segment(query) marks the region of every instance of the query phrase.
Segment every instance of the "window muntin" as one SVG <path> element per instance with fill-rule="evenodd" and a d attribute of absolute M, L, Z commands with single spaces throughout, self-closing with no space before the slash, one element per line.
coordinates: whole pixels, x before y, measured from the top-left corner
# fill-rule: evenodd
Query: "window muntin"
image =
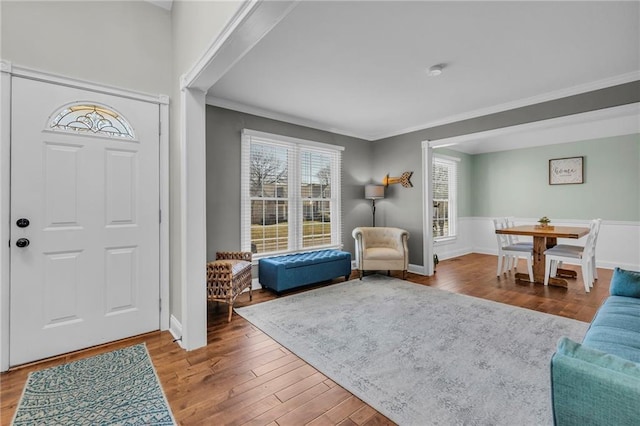
<path fill-rule="evenodd" d="M 432 228 L 435 241 L 456 237 L 456 232 L 457 210 L 456 206 L 457 184 L 457 161 L 450 159 L 434 156 L 432 172 L 433 174 L 433 209 Z"/>
<path fill-rule="evenodd" d="M 341 152 L 344 148 L 246 130 L 243 133 L 242 158 L 243 191 L 241 236 L 243 250 L 251 250 L 259 257 L 275 253 L 292 252 L 316 248 L 341 246 L 340 192 Z"/>
<path fill-rule="evenodd" d="M 83 103 L 75 103 L 64 107 L 54 114 L 49 126 L 52 130 L 76 133 L 88 133 L 112 137 L 118 137 L 128 139 L 136 139 L 133 130 L 126 119 L 109 107 L 92 103 L 81 102 Z"/>

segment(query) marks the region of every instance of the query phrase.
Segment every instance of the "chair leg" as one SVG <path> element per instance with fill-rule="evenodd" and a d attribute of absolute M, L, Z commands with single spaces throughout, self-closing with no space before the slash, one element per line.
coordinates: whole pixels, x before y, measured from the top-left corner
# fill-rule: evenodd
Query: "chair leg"
<path fill-rule="evenodd" d="M 250 290 L 250 301 L 252 301 L 252 286 L 251 284 L 249 288 Z"/>
<path fill-rule="evenodd" d="M 232 321 L 231 320 L 233 309 L 233 304 L 229 304 L 228 313 L 228 322 Z"/>
<path fill-rule="evenodd" d="M 583 261 L 582 265 L 581 266 L 585 291 L 585 292 L 589 293 L 590 292 L 591 272 L 590 270 L 591 268 L 588 262 Z"/>
<path fill-rule="evenodd" d="M 362 280 L 363 278 L 363 270 L 359 270 L 359 279 Z"/>
<path fill-rule="evenodd" d="M 498 257 L 497 276 L 499 277 L 501 276 L 502 268 L 503 257 L 502 253 L 499 253 L 498 256 Z"/>
<path fill-rule="evenodd" d="M 547 286 L 548 286 L 550 274 L 551 274 L 551 265 L 552 261 L 550 257 L 548 256 L 546 256 L 545 265 L 545 270 L 544 285 Z"/>
<path fill-rule="evenodd" d="M 595 257 L 594 255 L 591 260 L 592 269 L 593 273 L 592 278 L 593 276 L 593 280 L 597 280 L 598 278 L 597 270 L 596 266 Z"/>
<path fill-rule="evenodd" d="M 535 281 L 534 278 L 532 266 L 532 259 L 531 257 L 527 257 L 527 266 L 529 277 L 530 282 L 534 282 Z"/>

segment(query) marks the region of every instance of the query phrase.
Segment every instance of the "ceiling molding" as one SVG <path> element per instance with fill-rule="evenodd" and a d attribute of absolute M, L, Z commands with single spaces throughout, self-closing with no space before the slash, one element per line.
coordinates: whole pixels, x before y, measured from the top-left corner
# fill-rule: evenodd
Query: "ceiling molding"
<path fill-rule="evenodd" d="M 171 11 L 173 3 L 173 0 L 145 0 L 148 2 L 158 7 L 162 8 L 166 10 Z"/>
<path fill-rule="evenodd" d="M 515 109 L 585 93 L 635 81 L 640 80 L 640 70 L 629 73 L 613 77 L 542 94 L 535 96 L 472 111 L 447 117 L 442 119 L 403 129 L 392 133 L 376 135 L 373 140 L 379 140 L 412 132 L 422 130 L 479 117 Z"/>
<path fill-rule="evenodd" d="M 528 123 L 495 129 L 487 131 L 422 142 L 422 147 L 442 148 L 446 147 L 455 150 L 472 154 L 533 147 L 623 135 L 627 134 L 640 133 L 640 103 L 624 105 Z M 487 149 L 486 146 L 493 148 L 501 144 L 500 138 L 509 137 L 509 148 Z"/>
<path fill-rule="evenodd" d="M 332 127 L 320 122 L 304 118 L 276 112 L 270 110 L 252 106 L 216 97 L 208 94 L 205 101 L 207 105 L 219 107 L 266 118 L 315 129 L 328 132 L 370 141 L 374 140 L 368 135 L 359 135 L 345 130 Z"/>
<path fill-rule="evenodd" d="M 322 122 L 277 112 L 263 108 L 248 105 L 216 97 L 208 94 L 205 100 L 207 104 L 276 120 L 361 139 L 368 141 L 375 141 L 416 131 L 424 130 L 443 125 L 466 120 L 546 102 L 605 88 L 640 80 L 640 72 L 633 72 L 614 77 L 539 95 L 468 112 L 448 117 L 388 134 L 373 135 L 369 134 L 359 134 L 330 126 Z"/>

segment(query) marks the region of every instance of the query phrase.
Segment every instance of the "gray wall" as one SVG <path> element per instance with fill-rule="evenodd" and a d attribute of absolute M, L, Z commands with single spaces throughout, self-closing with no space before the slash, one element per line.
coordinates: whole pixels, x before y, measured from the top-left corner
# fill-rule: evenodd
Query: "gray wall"
<path fill-rule="evenodd" d="M 354 253 L 354 242 L 350 232 L 357 226 L 369 225 L 371 221 L 370 205 L 364 198 L 364 184 L 369 182 L 372 160 L 372 155 L 370 142 L 354 138 L 216 107 L 207 106 L 206 115 L 207 155 L 207 249 L 208 259 L 214 259 L 216 251 L 240 250 L 240 178 L 241 132 L 244 128 L 346 147 L 342 159 L 343 168 L 342 183 L 343 238 L 344 250 Z"/>
<path fill-rule="evenodd" d="M 567 143 L 556 145 L 483 154 L 473 156 L 472 186 L 473 190 L 473 215 L 485 217 L 500 216 L 535 217 L 547 216 L 553 219 L 590 219 L 598 217 L 608 220 L 627 221 L 640 221 L 640 134 Z M 584 184 L 566 185 L 548 185 L 548 159 L 565 157 L 584 156 Z"/>
<path fill-rule="evenodd" d="M 379 140 L 373 142 L 373 176 L 379 181 L 387 173 L 394 175 L 403 171 L 414 171 L 413 189 L 406 189 L 395 185 L 389 188 L 387 198 L 379 203 L 380 225 L 401 227 L 408 230 L 411 234 L 409 245 L 410 251 L 410 262 L 417 265 L 423 265 L 423 256 L 422 189 L 423 183 L 421 142 L 427 140 L 434 140 L 484 131 L 595 110 L 621 105 L 640 102 L 640 80 L 625 84 L 494 114 L 439 126 Z M 476 213 L 471 202 L 472 216 Z M 602 219 L 610 219 L 606 215 Z"/>

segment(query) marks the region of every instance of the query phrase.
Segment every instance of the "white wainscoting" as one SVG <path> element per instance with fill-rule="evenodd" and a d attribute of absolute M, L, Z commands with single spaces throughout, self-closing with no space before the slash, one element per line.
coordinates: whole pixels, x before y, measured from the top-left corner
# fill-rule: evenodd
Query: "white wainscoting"
<path fill-rule="evenodd" d="M 613 221 L 603 220 L 601 227 L 596 249 L 596 259 L 597 267 L 612 269 L 617 266 L 621 268 L 640 271 L 640 222 L 620 221 Z M 491 217 L 460 218 L 459 224 L 461 235 L 464 231 L 465 237 L 460 239 L 460 244 L 456 243 L 450 250 L 447 246 L 442 248 L 436 246 L 436 252 L 441 259 L 457 256 L 456 251 L 462 254 L 471 252 L 497 255 L 497 243 Z M 589 226 L 589 220 L 554 220 L 553 224 L 560 226 Z M 566 244 L 585 245 L 586 236 L 578 240 L 572 239 L 558 239 L 559 244 Z M 515 218 L 515 225 L 535 224 L 537 218 Z M 521 241 L 531 241 L 531 237 L 519 237 Z"/>

